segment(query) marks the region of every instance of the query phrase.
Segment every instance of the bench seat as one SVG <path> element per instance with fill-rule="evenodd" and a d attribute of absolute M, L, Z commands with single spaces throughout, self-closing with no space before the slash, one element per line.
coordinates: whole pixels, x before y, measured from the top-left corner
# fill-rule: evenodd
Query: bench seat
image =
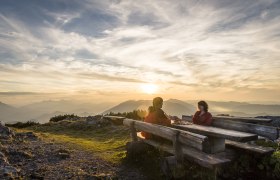
<path fill-rule="evenodd" d="M 265 155 L 272 154 L 274 151 L 274 149 L 270 147 L 264 147 L 250 144 L 237 142 L 228 140 L 226 140 L 225 143 L 227 148 L 231 148 L 239 150 L 245 151 L 249 153 L 254 153 L 256 155 Z"/>
<path fill-rule="evenodd" d="M 207 154 L 205 153 L 190 147 L 183 146 L 183 149 L 182 149 L 184 157 L 185 158 L 190 161 L 194 162 L 204 167 L 212 169 L 223 165 L 231 162 L 231 157 L 233 157 L 231 153 L 230 155 L 229 152 L 226 156 L 225 153 L 215 154 L 216 155 L 211 154 Z M 138 132 L 137 135 L 138 139 L 143 142 L 148 144 L 161 150 L 167 152 L 171 154 L 176 154 L 174 153 L 174 149 L 171 144 L 162 143 L 155 141 L 146 139 L 142 136 L 140 132 Z"/>

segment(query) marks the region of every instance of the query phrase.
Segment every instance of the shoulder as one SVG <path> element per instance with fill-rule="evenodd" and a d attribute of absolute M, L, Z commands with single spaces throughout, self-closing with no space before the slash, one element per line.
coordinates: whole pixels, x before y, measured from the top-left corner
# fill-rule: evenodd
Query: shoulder
<path fill-rule="evenodd" d="M 207 112 L 207 116 L 210 117 L 212 117 L 212 114 L 209 112 Z"/>
<path fill-rule="evenodd" d="M 200 114 L 200 111 L 196 111 L 194 115 L 196 116 Z"/>
<path fill-rule="evenodd" d="M 158 109 L 155 111 L 159 114 L 164 114 L 164 111 L 162 109 Z"/>

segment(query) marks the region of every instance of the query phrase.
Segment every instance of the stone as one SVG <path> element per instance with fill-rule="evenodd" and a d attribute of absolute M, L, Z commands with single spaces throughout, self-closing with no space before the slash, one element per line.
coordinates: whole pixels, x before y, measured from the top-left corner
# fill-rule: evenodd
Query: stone
<path fill-rule="evenodd" d="M 70 151 L 66 149 L 61 149 L 56 152 L 57 153 L 56 156 L 62 159 L 65 159 L 70 158 Z"/>
<path fill-rule="evenodd" d="M 22 133 L 16 133 L 15 136 L 20 140 L 24 140 L 25 139 L 29 140 L 34 141 L 38 140 L 38 136 L 36 135 L 32 132 L 26 132 Z"/>
<path fill-rule="evenodd" d="M 18 169 L 12 166 L 5 166 L 1 167 L 1 170 L 4 175 L 8 175 L 17 176 L 17 173 L 20 171 Z"/>
<path fill-rule="evenodd" d="M 6 140 L 12 139 L 15 135 L 13 131 L 8 127 L 4 126 L 6 125 L 0 124 L 0 138 Z"/>

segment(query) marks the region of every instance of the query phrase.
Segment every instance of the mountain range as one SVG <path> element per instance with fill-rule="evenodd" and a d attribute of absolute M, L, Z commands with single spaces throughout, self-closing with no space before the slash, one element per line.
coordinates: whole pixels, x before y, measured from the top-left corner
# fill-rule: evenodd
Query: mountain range
<path fill-rule="evenodd" d="M 228 102 L 208 101 L 209 106 L 209 110 L 213 115 L 222 114 L 229 114 L 235 116 L 243 116 L 247 117 L 251 116 L 280 115 L 280 105 L 275 105 L 253 104 L 241 102 L 231 102 L 233 101 Z M 196 105 L 197 101 L 183 101 L 175 99 L 170 99 L 164 102 L 163 109 L 167 114 L 180 116 L 183 114 L 188 115 L 192 115 L 197 109 Z M 104 113 L 113 112 L 127 112 L 131 111 L 135 109 L 146 109 L 152 104 L 152 100 L 140 100 L 136 101 L 131 99 L 130 101 L 126 101 L 105 111 Z"/>
<path fill-rule="evenodd" d="M 65 100 L 58 101 L 45 101 L 34 103 L 20 107 L 16 107 L 0 102 L 0 121 L 12 123 L 15 122 L 32 120 L 38 122 L 44 123 L 49 121 L 50 117 L 61 114 L 76 114 L 80 116 L 86 116 L 100 114 L 106 114 L 110 112 L 129 112 L 138 109 L 146 110 L 153 102 L 150 100 L 132 100 L 126 101 L 114 106 L 112 103 L 100 103 L 96 102 L 90 103 L 85 103 L 73 101 Z M 223 113 L 224 114 L 228 114 L 236 116 L 243 116 L 248 117 L 272 115 L 273 116 L 280 115 L 280 105 L 254 104 L 250 103 L 238 102 L 228 102 L 208 101 L 209 107 L 209 111 L 214 115 Z M 175 99 L 170 99 L 165 101 L 164 102 L 163 109 L 167 114 L 171 115 L 175 115 L 180 117 L 183 114 L 187 115 L 191 115 L 197 110 L 196 105 L 197 101 L 183 101 Z"/>

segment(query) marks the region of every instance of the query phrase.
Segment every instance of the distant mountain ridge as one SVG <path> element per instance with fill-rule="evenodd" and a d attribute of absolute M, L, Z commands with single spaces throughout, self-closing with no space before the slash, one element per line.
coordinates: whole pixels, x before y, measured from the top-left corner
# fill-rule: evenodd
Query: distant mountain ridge
<path fill-rule="evenodd" d="M 84 103 L 72 101 L 64 100 L 59 101 L 45 101 L 34 103 L 20 107 L 15 107 L 8 105 L 4 103 L 0 103 L 0 121 L 13 123 L 14 122 L 22 121 L 26 121 L 30 120 L 40 122 L 45 122 L 49 121 L 50 117 L 61 114 L 75 114 L 83 116 L 84 115 L 93 115 L 98 114 L 102 112 L 112 106 L 112 104 L 102 103 Z"/>
<path fill-rule="evenodd" d="M 14 107 L 4 103 L 0 101 L 0 121 L 7 122 L 12 123 L 10 122 L 26 121 L 31 120 L 39 122 L 45 122 L 49 121 L 50 117 L 61 114 L 76 114 L 82 116 L 86 116 L 100 114 L 105 114 L 111 112 L 129 112 L 137 109 L 146 110 L 152 105 L 152 100 L 133 100 L 125 101 L 117 105 L 113 106 L 112 103 L 100 103 L 96 102 L 90 103 L 85 103 L 66 100 L 61 100 L 59 101 L 45 101 L 34 103 L 20 107 Z M 229 102 L 207 101 L 209 105 L 210 112 L 214 115 L 222 113 L 237 116 L 268 116 L 266 115 L 275 116 L 280 115 L 280 105 L 269 105 L 255 104 L 240 102 Z M 192 115 L 196 111 L 197 107 L 197 101 L 183 101 L 176 99 L 171 99 L 164 101 L 163 109 L 167 114 L 180 116 L 184 114 L 187 115 Z"/>
<path fill-rule="evenodd" d="M 271 105 L 253 104 L 242 102 L 227 102 L 207 101 L 209 105 L 209 111 L 214 115 L 223 113 L 224 114 L 228 114 L 236 116 L 255 116 L 272 115 L 276 115 L 274 116 L 280 115 L 280 105 Z M 180 116 L 184 114 L 188 115 L 192 115 L 196 111 L 197 107 L 197 101 L 183 101 L 175 99 L 170 99 L 165 101 L 164 102 L 163 109 L 167 114 Z M 133 110 L 140 109 L 145 110 L 152 105 L 152 100 L 130 100 L 121 103 L 107 110 L 103 114 L 111 112 L 129 112 Z"/>

